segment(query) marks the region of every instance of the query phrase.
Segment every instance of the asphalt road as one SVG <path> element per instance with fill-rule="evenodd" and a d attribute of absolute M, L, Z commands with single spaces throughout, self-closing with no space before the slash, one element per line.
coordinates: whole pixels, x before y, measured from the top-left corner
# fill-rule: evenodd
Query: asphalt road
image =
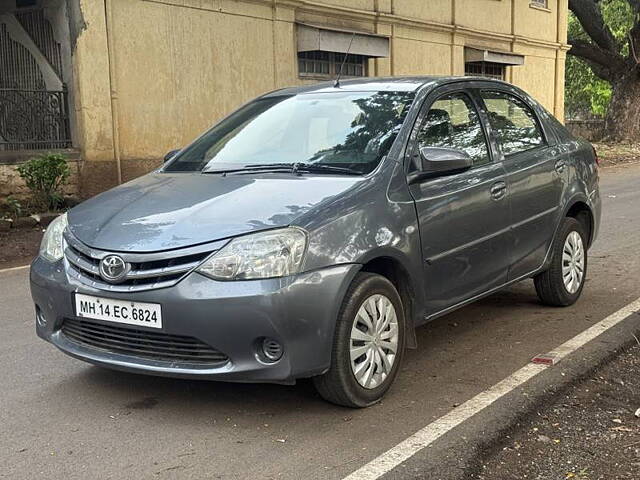
<path fill-rule="evenodd" d="M 582 299 L 571 309 L 551 309 L 539 305 L 531 281 L 524 282 L 418 329 L 419 350 L 409 350 L 400 377 L 383 403 L 365 410 L 349 410 L 324 403 L 315 393 L 310 382 L 300 382 L 297 386 L 243 385 L 146 377 L 101 369 L 70 358 L 36 338 L 26 270 L 0 273 L 0 478 L 21 479 L 223 478 L 339 479 L 470 398 L 522 367 L 536 354 L 548 351 L 640 296 L 640 187 L 640 166 L 604 170 L 601 182 L 605 213 L 600 237 L 591 251 L 588 280 Z"/>

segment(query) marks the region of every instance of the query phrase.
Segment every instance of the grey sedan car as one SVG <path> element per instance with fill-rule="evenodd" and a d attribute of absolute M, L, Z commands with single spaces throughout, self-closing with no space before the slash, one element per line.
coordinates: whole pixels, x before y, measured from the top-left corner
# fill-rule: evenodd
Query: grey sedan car
<path fill-rule="evenodd" d="M 322 398 L 345 406 L 362 407 L 376 403 L 390 387 L 399 370 L 405 348 L 416 348 L 416 327 L 520 280 L 532 278 L 542 303 L 554 306 L 571 306 L 581 295 L 587 270 L 587 250 L 596 237 L 600 220 L 597 155 L 591 145 L 575 138 L 539 104 L 521 90 L 506 83 L 484 79 L 411 77 L 354 80 L 274 91 L 248 103 L 209 130 L 189 146 L 167 156 L 163 168 L 86 201 L 51 223 L 31 268 L 31 288 L 36 311 L 37 334 L 71 356 L 100 366 L 147 374 L 226 381 L 290 383 L 311 376 Z"/>

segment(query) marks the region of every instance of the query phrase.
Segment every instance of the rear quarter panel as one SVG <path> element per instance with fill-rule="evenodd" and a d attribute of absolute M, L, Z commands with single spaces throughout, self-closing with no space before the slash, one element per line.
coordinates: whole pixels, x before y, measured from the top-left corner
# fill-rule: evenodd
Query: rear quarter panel
<path fill-rule="evenodd" d="M 569 170 L 569 187 L 567 195 L 566 208 L 567 212 L 576 201 L 582 201 L 588 205 L 592 213 L 593 218 L 592 233 L 590 240 L 590 246 L 595 240 L 598 234 L 601 217 L 601 202 L 599 190 L 599 173 L 593 146 L 585 140 L 573 138 L 568 143 L 571 147 L 571 167 Z"/>
<path fill-rule="evenodd" d="M 599 180 L 598 167 L 593 147 L 588 141 L 575 137 L 550 113 L 536 101 L 527 95 L 530 100 L 536 107 L 538 113 L 545 125 L 545 131 L 554 137 L 561 157 L 567 162 L 568 168 L 566 183 L 561 200 L 561 204 L 558 210 L 557 229 L 573 205 L 577 202 L 584 202 L 590 209 L 593 216 L 593 229 L 590 244 L 595 240 L 599 227 L 601 215 L 601 203 L 599 193 Z"/>
<path fill-rule="evenodd" d="M 576 202 L 584 202 L 592 212 L 592 234 L 589 242 L 590 246 L 597 236 L 601 217 L 601 203 L 599 189 L 599 174 L 594 147 L 588 141 L 574 136 L 556 119 L 549 114 L 548 121 L 557 138 L 559 148 L 564 152 L 569 166 L 568 170 L 567 187 L 562 202 L 561 217 L 558 222 L 564 218 Z"/>

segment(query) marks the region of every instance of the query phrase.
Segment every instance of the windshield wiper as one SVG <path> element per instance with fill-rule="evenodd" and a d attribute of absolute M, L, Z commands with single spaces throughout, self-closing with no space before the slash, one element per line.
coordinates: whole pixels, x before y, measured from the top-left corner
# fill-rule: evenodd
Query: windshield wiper
<path fill-rule="evenodd" d="M 354 169 L 323 164 L 309 164 L 301 162 L 295 163 L 282 163 L 260 164 L 250 164 L 237 168 L 231 168 L 211 169 L 205 170 L 201 173 L 210 174 L 248 173 L 254 172 L 287 171 L 295 174 L 304 173 L 337 173 L 351 175 L 361 175 L 362 173 Z"/>
<path fill-rule="evenodd" d="M 232 173 L 249 172 L 272 171 L 291 171 L 294 164 L 288 163 L 272 163 L 268 164 L 249 164 L 234 168 L 223 168 L 215 169 L 215 167 L 202 171 L 202 173 L 209 174 L 223 174 Z"/>
<path fill-rule="evenodd" d="M 351 175 L 362 175 L 362 173 L 356 170 L 351 168 L 341 167 L 325 164 L 311 164 L 299 162 L 292 165 L 292 172 L 295 173 L 301 172 L 316 173 L 337 173 Z"/>

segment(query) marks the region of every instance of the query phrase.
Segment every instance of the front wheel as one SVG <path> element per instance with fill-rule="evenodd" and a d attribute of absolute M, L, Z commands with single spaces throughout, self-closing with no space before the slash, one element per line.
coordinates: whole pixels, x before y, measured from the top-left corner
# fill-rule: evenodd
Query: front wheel
<path fill-rule="evenodd" d="M 401 299 L 393 284 L 383 276 L 370 273 L 358 273 L 344 299 L 337 321 L 332 352 L 332 364 L 325 374 L 314 378 L 315 387 L 324 399 L 333 403 L 354 408 L 360 408 L 369 406 L 379 401 L 390 387 L 397 375 L 404 351 L 405 333 L 405 320 Z"/>
<path fill-rule="evenodd" d="M 554 243 L 550 268 L 534 278 L 535 287 L 538 295 L 543 303 L 553 306 L 569 306 L 576 302 L 580 296 L 584 286 L 587 270 L 587 263 L 586 236 L 583 225 L 574 218 L 566 217 L 557 234 Z"/>

